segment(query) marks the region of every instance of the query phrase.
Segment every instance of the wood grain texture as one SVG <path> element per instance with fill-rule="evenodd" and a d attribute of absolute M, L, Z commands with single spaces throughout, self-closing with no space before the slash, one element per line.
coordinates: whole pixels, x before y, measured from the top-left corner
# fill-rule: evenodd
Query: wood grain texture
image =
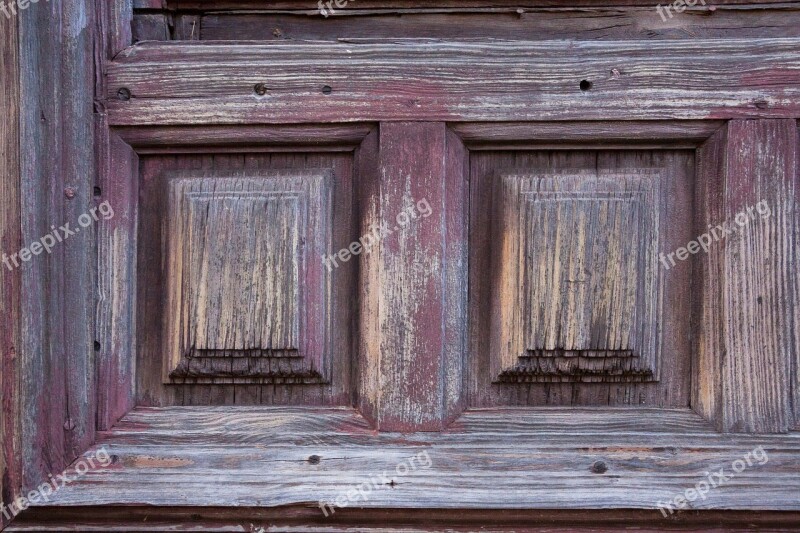
<path fill-rule="evenodd" d="M 425 8 L 365 9 L 364 2 L 349 4 L 326 17 L 306 11 L 217 12 L 209 11 L 202 14 L 202 40 L 316 40 L 333 42 L 344 39 L 371 38 L 463 39 L 467 38 L 537 40 L 559 39 L 606 40 L 638 39 L 643 40 L 669 39 L 677 40 L 735 37 L 740 38 L 800 37 L 800 9 L 793 4 L 761 5 L 758 10 L 750 6 L 725 6 L 718 3 L 689 7 L 681 14 L 659 15 L 655 3 L 641 7 L 623 9 L 606 4 L 584 9 L 566 6 L 540 8 L 516 6 L 512 8 L 477 8 L 465 3 L 460 7 L 447 8 L 433 7 Z"/>
<path fill-rule="evenodd" d="M 756 462 L 691 504 L 693 509 L 798 510 L 800 436 L 720 436 L 692 411 L 652 409 L 596 409 L 492 410 L 468 411 L 454 426 L 441 433 L 403 434 L 376 432 L 352 409 L 224 408 L 198 409 L 136 409 L 86 455 L 103 445 L 116 460 L 110 466 L 92 471 L 55 493 L 51 507 L 118 505 L 272 507 L 302 504 L 319 509 L 317 501 L 328 501 L 376 476 L 396 483 L 374 489 L 367 499 L 351 506 L 366 509 L 583 509 L 656 509 L 658 502 L 676 496 L 721 468 L 731 474 L 732 463 L 761 445 L 769 460 Z M 423 452 L 431 459 L 400 475 L 396 466 Z M 595 474 L 591 467 L 602 460 L 607 471 Z"/>
<path fill-rule="evenodd" d="M 133 8 L 134 0 L 112 0 L 104 1 L 98 0 L 99 5 L 105 6 L 104 11 L 100 13 L 104 21 L 104 31 L 98 35 L 105 36 L 106 40 L 105 50 L 106 54 L 102 57 L 106 60 L 112 59 L 121 51 L 132 44 L 132 30 Z"/>
<path fill-rule="evenodd" d="M 502 176 L 519 176 L 516 185 L 533 176 L 558 182 L 557 176 L 583 176 L 591 194 L 591 186 L 608 180 L 615 190 L 636 189 L 636 176 L 658 176 L 660 182 L 650 208 L 651 220 L 661 220 L 656 253 L 668 253 L 692 239 L 692 200 L 694 165 L 691 151 L 616 150 L 610 151 L 474 151 L 471 156 L 471 221 L 486 221 L 470 225 L 470 348 L 468 386 L 470 407 L 508 405 L 649 405 L 667 407 L 688 407 L 691 376 L 691 263 L 664 270 L 661 264 L 636 264 L 637 274 L 619 272 L 610 278 L 629 281 L 641 274 L 652 279 L 636 290 L 644 298 L 632 306 L 619 303 L 615 310 L 620 317 L 627 316 L 638 307 L 651 318 L 633 321 L 643 328 L 638 335 L 664 355 L 656 366 L 655 350 L 648 356 L 640 349 L 632 350 L 645 360 L 634 364 L 619 351 L 610 363 L 598 357 L 578 359 L 585 367 L 639 364 L 653 374 L 641 383 L 609 383 L 613 378 L 604 376 L 599 383 L 581 383 L 570 377 L 568 366 L 566 383 L 537 383 L 523 372 L 508 376 L 507 383 L 492 383 L 502 371 L 529 366 L 527 374 L 558 374 L 551 364 L 536 371 L 536 363 L 547 365 L 545 349 L 569 342 L 562 347 L 589 346 L 578 338 L 559 337 L 571 323 L 583 331 L 583 321 L 578 322 L 579 291 L 566 287 L 556 290 L 553 279 L 538 281 L 538 265 L 552 264 L 551 275 L 556 272 L 552 257 L 560 257 L 574 282 L 586 282 L 603 273 L 591 271 L 580 276 L 575 269 L 581 255 L 575 251 L 581 249 L 579 220 L 563 224 L 562 252 L 557 244 L 528 246 L 527 254 L 512 251 L 515 245 L 525 245 L 518 230 L 505 225 L 502 206 L 514 202 L 502 196 Z M 524 313 L 527 308 L 551 310 L 540 317 L 552 319 L 539 346 L 529 344 L 537 338 L 527 326 Z M 554 228 L 541 224 L 525 229 L 528 239 L 542 239 Z M 633 234 L 648 226 L 643 222 L 636 231 L 629 222 L 612 230 L 626 235 L 626 242 L 637 237 Z M 602 255 L 591 259 L 601 265 L 603 254 L 613 257 L 613 236 L 602 240 Z M 586 321 L 599 343 L 603 320 Z M 612 271 L 631 259 L 630 254 L 611 260 Z M 532 287 L 539 287 L 548 298 L 530 294 Z M 598 295 L 584 301 L 594 303 L 604 299 Z M 575 365 L 575 361 L 564 360 L 562 365 Z M 559 317 L 560 309 L 571 312 Z M 521 227 L 511 216 L 514 228 Z M 533 362 L 530 355 L 543 357 Z M 652 235 L 641 242 L 652 241 Z M 513 318 L 514 308 L 520 312 Z"/>
<path fill-rule="evenodd" d="M 121 127 L 113 130 L 139 154 L 166 153 L 172 154 L 189 153 L 226 152 L 276 152 L 307 151 L 311 146 L 316 151 L 332 151 L 353 152 L 375 126 L 368 124 L 321 124 L 305 125 L 266 125 L 179 127 L 154 126 L 150 127 Z"/>
<path fill-rule="evenodd" d="M 97 177 L 94 197 L 95 203 L 108 202 L 116 215 L 97 229 L 97 295 L 95 325 L 95 369 L 97 377 L 97 428 L 102 431 L 108 429 L 134 406 L 136 335 L 136 232 L 138 212 L 136 199 L 138 194 L 138 156 L 121 138 L 110 130 L 105 106 L 95 98 L 94 154 Z M 95 0 L 94 33 L 95 95 L 104 94 L 107 86 L 104 72 L 105 62 L 130 43 L 130 2 L 126 0 Z"/>
<path fill-rule="evenodd" d="M 657 325 L 662 303 L 661 266 L 657 263 L 662 229 L 660 209 L 662 176 L 648 170 L 628 169 L 626 174 L 564 173 L 519 174 L 499 168 L 496 182 L 494 227 L 491 274 L 494 278 L 491 374 L 496 382 L 606 382 L 659 381 L 661 343 Z"/>
<path fill-rule="evenodd" d="M 51 270 L 50 302 L 63 300 L 62 316 L 56 318 L 60 305 L 51 306 L 51 321 L 60 322 L 51 333 L 51 357 L 64 357 L 66 366 L 64 375 L 53 374 L 53 379 L 65 381 L 65 396 L 66 418 L 60 423 L 67 460 L 94 442 L 97 407 L 97 380 L 92 371 L 95 367 L 95 325 L 97 286 L 97 228 L 107 221 L 101 218 L 84 227 L 80 219 L 98 205 L 93 193 L 97 180 L 94 150 L 95 119 L 94 114 L 95 68 L 93 18 L 85 14 L 94 8 L 94 0 L 79 0 L 55 9 L 54 13 L 61 13 L 61 45 L 53 49 L 60 72 L 59 86 L 52 95 L 61 117 L 55 121 L 58 130 L 53 132 L 55 145 L 61 147 L 61 158 L 53 174 L 41 176 L 43 183 L 48 183 L 53 197 L 52 211 L 43 214 L 42 221 L 47 225 L 47 218 L 60 215 L 62 223 L 70 221 L 79 232 L 62 246 L 63 256 L 52 255 Z M 45 29 L 52 26 L 52 19 L 42 12 Z M 43 88 L 41 71 L 35 87 Z M 69 87 L 68 98 L 59 87 Z M 76 192 L 75 198 L 70 198 L 70 188 Z"/>
<path fill-rule="evenodd" d="M 92 8 L 88 0 L 69 0 L 61 3 L 40 3 L 19 18 L 20 43 L 20 80 L 21 132 L 20 144 L 26 148 L 20 169 L 21 181 L 22 243 L 30 244 L 53 232 L 53 225 L 69 224 L 75 230 L 79 215 L 90 211 L 94 184 L 93 127 L 94 56 Z M 22 270 L 22 316 L 20 360 L 22 415 L 21 454 L 24 467 L 23 488 L 36 485 L 50 473 L 60 471 L 94 441 L 96 392 L 95 388 L 93 338 L 95 281 L 94 274 L 95 250 L 94 229 L 91 225 L 54 248 L 51 254 L 34 255 Z"/>
<path fill-rule="evenodd" d="M 362 193 L 361 222 L 363 235 L 380 236 L 372 250 L 363 260 L 361 304 L 361 339 L 359 377 L 359 404 L 366 416 L 384 431 L 436 431 L 441 429 L 463 409 L 463 367 L 467 288 L 462 275 L 466 266 L 466 194 L 467 154 L 458 138 L 444 124 L 386 123 L 380 125 L 378 138 L 365 140 L 377 153 L 360 150 L 359 177 Z M 411 223 L 404 225 L 401 219 L 404 213 L 412 215 Z M 427 209 L 420 209 L 421 202 L 425 202 Z"/>
<path fill-rule="evenodd" d="M 136 327 L 136 264 L 137 246 L 136 231 L 138 220 L 138 158 L 132 149 L 115 134 L 109 131 L 104 115 L 99 115 L 96 122 L 96 148 L 99 193 L 94 202 L 109 202 L 115 216 L 98 227 L 97 242 L 97 296 L 95 340 L 98 403 L 97 426 L 99 430 L 107 430 L 134 406 L 135 386 L 135 356 L 137 348 Z"/>
<path fill-rule="evenodd" d="M 793 369 L 794 404 L 795 410 L 795 429 L 800 431 L 800 276 L 795 275 L 790 277 L 793 283 L 794 293 L 794 331 L 795 361 Z M 794 213 L 794 258 L 793 269 L 796 274 L 800 267 L 800 183 L 795 182 Z M 800 157 L 798 157 L 796 175 L 798 180 L 800 180 Z M 800 130 L 798 132 L 798 153 L 800 153 Z"/>
<path fill-rule="evenodd" d="M 475 0 L 440 0 L 434 3 L 423 0 L 358 0 L 361 3 L 344 12 L 349 13 L 357 9 L 411 9 L 415 10 L 448 9 L 462 10 L 466 9 L 505 10 L 529 9 L 547 7 L 568 10 L 580 8 L 639 7 L 654 8 L 650 0 Z M 271 2 L 266 6 L 259 0 L 161 0 L 165 7 L 178 10 L 186 9 L 197 10 L 234 10 L 258 7 L 260 11 L 272 11 L 291 10 L 302 13 L 319 14 L 315 6 L 309 7 L 306 0 L 279 0 Z M 744 9 L 758 9 L 775 4 L 786 5 L 786 0 L 760 0 L 756 2 L 749 0 L 719 0 L 713 5 L 722 6 L 739 6 Z M 157 7 L 159 0 L 135 0 L 137 7 Z"/>
<path fill-rule="evenodd" d="M 201 39 L 201 17 L 197 14 L 179 14 L 174 16 L 174 26 L 172 38 L 175 40 L 187 40 L 189 41 Z"/>
<path fill-rule="evenodd" d="M 797 348 L 793 332 L 798 311 L 793 293 L 797 269 L 793 225 L 795 221 L 798 155 L 797 123 L 793 120 L 731 121 L 700 150 L 701 169 L 697 200 L 706 214 L 698 226 L 702 231 L 725 223 L 730 229 L 729 234 L 703 260 L 701 268 L 703 299 L 698 312 L 702 317 L 703 329 L 698 348 L 699 378 L 693 394 L 693 404 L 723 432 L 783 433 L 793 427 L 791 371 Z"/>
<path fill-rule="evenodd" d="M 796 117 L 800 115 L 800 39 L 695 40 L 676 47 L 671 41 L 564 42 L 482 41 L 461 43 L 400 41 L 395 42 L 216 44 L 143 43 L 128 49 L 108 66 L 108 106 L 113 125 L 156 124 L 348 122 L 369 120 L 458 121 L 717 119 L 744 117 Z M 252 91 L 255 79 L 272 90 L 260 97 Z M 134 98 L 122 102 L 115 96 L 121 87 L 130 90 Z M 593 84 L 589 90 L 579 89 L 583 80 Z M 674 75 L 674 65 L 680 65 L 680 75 Z M 331 87 L 331 94 L 323 94 L 323 86 Z"/>
<path fill-rule="evenodd" d="M 716 252 L 694 263 L 694 284 L 701 297 L 693 301 L 693 315 L 697 324 L 696 334 L 693 340 L 693 364 L 696 376 L 692 383 L 692 408 L 707 420 L 714 420 L 721 427 L 722 416 L 721 412 L 723 399 L 722 358 L 725 349 L 724 328 L 724 293 L 722 285 L 724 278 L 724 257 Z M 724 173 L 727 142 L 727 123 L 705 142 L 697 151 L 697 176 L 695 202 L 697 209 L 694 215 L 696 228 L 706 228 L 724 219 L 724 196 L 725 184 Z"/>
<path fill-rule="evenodd" d="M 4 505 L 12 502 L 18 495 L 21 489 L 22 471 L 20 440 L 21 413 L 20 408 L 20 366 L 21 278 L 19 269 L 13 269 L 5 264 L 0 264 L 0 501 Z M 20 201 L 20 101 L 19 46 L 17 20 L 0 17 L 0 123 L 0 251 L 5 262 L 6 256 L 17 252 L 22 247 Z M 0 515 L 0 530 L 7 524 L 6 516 Z"/>
<path fill-rule="evenodd" d="M 134 9 L 140 10 L 145 9 L 162 9 L 166 7 L 166 3 L 162 0 L 133 0 L 132 4 Z"/>
<path fill-rule="evenodd" d="M 200 173 L 186 172 L 166 175 L 167 215 L 167 324 L 164 383 L 183 383 L 205 378 L 226 378 L 238 382 L 328 382 L 331 374 L 331 312 L 330 291 L 332 268 L 327 268 L 322 259 L 332 254 L 332 173 L 328 170 L 311 170 L 300 172 L 249 173 L 245 172 Z"/>
<path fill-rule="evenodd" d="M 610 121 L 525 122 L 463 122 L 450 124 L 450 128 L 459 136 L 470 151 L 525 149 L 572 148 L 576 149 L 629 148 L 645 149 L 682 148 L 698 148 L 724 125 L 724 121 L 707 120 L 657 121 Z"/>
<path fill-rule="evenodd" d="M 166 14 L 138 14 L 132 18 L 131 25 L 131 37 L 133 43 L 144 41 L 167 41 L 171 39 L 169 20 Z"/>
<path fill-rule="evenodd" d="M 352 405 L 352 346 L 355 336 L 352 324 L 354 280 L 357 265 L 355 261 L 340 264 L 330 272 L 323 265 L 320 249 L 323 241 L 335 251 L 349 246 L 357 233 L 353 211 L 352 153 L 339 152 L 317 153 L 309 146 L 295 145 L 285 153 L 214 153 L 142 156 L 140 177 L 137 276 L 137 404 L 142 405 Z M 169 177 L 194 177 L 199 180 L 259 177 L 285 182 L 276 189 L 287 188 L 297 176 L 332 175 L 329 201 L 308 201 L 318 220 L 310 234 L 303 231 L 304 249 L 315 256 L 306 258 L 298 271 L 303 281 L 299 288 L 300 292 L 312 291 L 319 296 L 303 298 L 306 316 L 300 319 L 300 352 L 307 360 L 289 357 L 204 357 L 180 379 L 181 385 L 164 385 L 162 381 L 169 309 L 179 309 L 166 303 L 170 285 L 169 254 L 165 239 L 169 232 L 170 205 L 167 194 Z M 243 258 L 251 252 L 239 250 L 227 261 L 219 261 L 214 270 L 225 278 L 228 289 L 239 283 L 234 275 L 244 266 Z M 308 385 L 299 376 L 307 374 L 312 366 L 319 375 Z M 249 314 L 214 323 L 234 325 L 239 318 L 246 321 L 254 316 Z M 321 209 L 312 206 L 320 203 L 333 207 L 324 218 Z M 321 281 L 325 276 L 331 276 L 326 289 Z M 237 240 L 236 234 L 229 234 L 230 243 Z M 220 235 L 227 235 L 223 229 L 213 228 Z M 193 266 L 200 269 L 203 263 L 198 260 Z M 255 237 L 251 231 L 240 235 Z M 196 240 L 188 237 L 186 244 Z M 246 374 L 265 374 L 260 377 Z"/>
<path fill-rule="evenodd" d="M 686 511 L 673 515 L 666 524 L 659 510 L 461 510 L 370 509 L 348 508 L 338 510 L 334 517 L 324 517 L 317 506 L 306 504 L 265 508 L 180 507 L 156 508 L 146 506 L 68 507 L 33 509 L 15 522 L 8 532 L 53 531 L 89 532 L 100 531 L 174 532 L 188 529 L 197 532 L 234 531 L 248 533 L 259 527 L 269 530 L 296 533 L 423 533 L 491 531 L 495 533 L 552 533 L 555 529 L 586 533 L 621 530 L 632 533 L 661 533 L 668 527 L 670 531 L 703 531 L 709 533 L 747 532 L 756 529 L 774 532 L 795 532 L 800 522 L 800 513 L 788 511 L 768 512 L 720 510 Z"/>

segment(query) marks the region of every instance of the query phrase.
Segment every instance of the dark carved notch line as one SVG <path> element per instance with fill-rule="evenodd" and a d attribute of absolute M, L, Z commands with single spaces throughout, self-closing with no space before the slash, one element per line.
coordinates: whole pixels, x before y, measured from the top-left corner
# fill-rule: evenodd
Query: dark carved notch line
<path fill-rule="evenodd" d="M 500 383 L 546 383 L 551 382 L 624 383 L 647 382 L 656 381 L 652 369 L 639 369 L 638 355 L 632 350 L 529 350 L 520 356 L 518 366 L 513 369 L 502 372 L 496 380 Z"/>

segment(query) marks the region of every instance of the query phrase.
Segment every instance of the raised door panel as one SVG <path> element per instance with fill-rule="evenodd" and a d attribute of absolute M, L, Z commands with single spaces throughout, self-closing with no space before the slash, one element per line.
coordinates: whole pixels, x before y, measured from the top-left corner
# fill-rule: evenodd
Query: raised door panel
<path fill-rule="evenodd" d="M 672 264 L 667 255 L 692 240 L 692 200 L 694 181 L 694 158 L 692 152 L 680 150 L 558 151 L 522 151 L 506 152 L 476 151 L 471 156 L 470 316 L 469 401 L 470 407 L 562 405 L 647 405 L 661 407 L 689 407 L 693 257 Z"/>
<path fill-rule="evenodd" d="M 141 405 L 352 405 L 353 342 L 357 338 L 353 323 L 356 262 L 345 262 L 331 268 L 324 259 L 354 240 L 356 220 L 353 209 L 353 152 L 302 153 L 147 155 L 140 158 L 137 308 L 137 403 Z"/>
<path fill-rule="evenodd" d="M 497 178 L 494 257 L 500 290 L 493 300 L 492 338 L 497 344 L 492 350 L 492 377 L 497 382 L 646 382 L 659 380 L 659 343 L 657 318 L 662 290 L 658 256 L 661 226 L 658 205 L 661 176 L 648 170 L 623 175 L 583 173 L 527 175 L 509 174 Z"/>
<path fill-rule="evenodd" d="M 167 175 L 168 219 L 167 319 L 165 383 L 179 383 L 186 378 L 244 383 L 280 382 L 299 383 L 328 382 L 330 369 L 329 290 L 331 273 L 318 259 L 329 252 L 331 237 L 331 175 L 329 171 L 261 173 L 234 172 L 212 175 L 188 172 Z"/>

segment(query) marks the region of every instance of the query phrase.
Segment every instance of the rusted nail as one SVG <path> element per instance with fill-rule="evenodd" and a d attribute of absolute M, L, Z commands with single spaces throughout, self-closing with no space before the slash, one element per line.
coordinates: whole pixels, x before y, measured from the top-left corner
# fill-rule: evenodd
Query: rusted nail
<path fill-rule="evenodd" d="M 129 101 L 131 97 L 131 93 L 129 89 L 123 87 L 118 90 L 117 95 L 118 99 L 125 101 Z"/>
<path fill-rule="evenodd" d="M 604 461 L 597 461 L 592 464 L 591 468 L 591 472 L 595 474 L 602 474 L 604 473 L 609 469 Z"/>
<path fill-rule="evenodd" d="M 273 36 L 277 38 L 279 38 L 283 37 L 283 33 L 281 29 L 279 28 L 275 28 L 273 32 Z"/>
<path fill-rule="evenodd" d="M 332 93 L 332 87 L 325 85 L 324 87 L 323 85 L 322 92 L 323 94 L 328 95 Z"/>
<path fill-rule="evenodd" d="M 257 95 L 262 96 L 266 95 L 269 90 L 265 83 L 259 83 L 254 86 L 254 91 Z"/>
<path fill-rule="evenodd" d="M 72 199 L 76 196 L 76 192 L 74 188 L 70 187 L 66 187 L 68 188 L 65 188 L 65 194 L 66 198 L 71 199 Z"/>
<path fill-rule="evenodd" d="M 321 459 L 321 457 L 317 455 L 312 455 L 308 458 L 308 462 L 313 465 L 316 465 L 320 463 Z"/>

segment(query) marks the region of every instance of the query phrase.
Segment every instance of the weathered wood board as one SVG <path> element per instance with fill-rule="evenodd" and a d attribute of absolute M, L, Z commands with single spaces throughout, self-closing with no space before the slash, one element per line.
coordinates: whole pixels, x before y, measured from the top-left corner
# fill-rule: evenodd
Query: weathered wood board
<path fill-rule="evenodd" d="M 600 42 L 572 41 L 514 41 L 418 42 L 411 40 L 334 43 L 141 43 L 124 51 L 108 67 L 107 105 L 113 125 L 334 122 L 379 120 L 454 121 L 722 119 L 753 117 L 800 117 L 800 59 L 796 53 L 800 40 L 795 38 L 767 39 L 713 39 L 688 41 L 678 46 L 668 41 L 622 41 Z M 118 90 L 125 88 L 133 95 L 129 100 L 117 100 Z M 263 96 L 253 91 L 257 82 L 267 89 Z"/>

